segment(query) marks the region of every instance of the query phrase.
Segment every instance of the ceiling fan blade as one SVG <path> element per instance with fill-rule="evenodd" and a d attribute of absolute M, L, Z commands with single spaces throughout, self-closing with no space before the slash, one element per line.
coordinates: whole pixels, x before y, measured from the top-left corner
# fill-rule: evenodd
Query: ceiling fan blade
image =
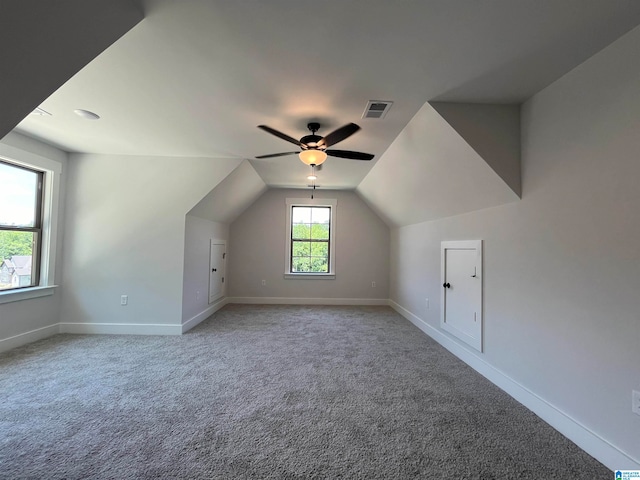
<path fill-rule="evenodd" d="M 303 146 L 302 145 L 299 140 L 293 138 L 279 131 L 265 125 L 260 125 L 257 127 L 267 132 L 284 140 L 299 146 Z"/>
<path fill-rule="evenodd" d="M 366 153 L 360 152 L 341 150 L 325 150 L 326 154 L 329 156 L 337 157 L 356 160 L 364 160 L 366 161 L 374 159 L 374 155 Z"/>
<path fill-rule="evenodd" d="M 360 127 L 354 123 L 350 123 L 345 125 L 330 133 L 318 142 L 318 146 L 322 146 L 329 147 L 339 142 L 344 140 L 358 131 Z"/>
<path fill-rule="evenodd" d="M 293 152 L 288 152 L 272 154 L 258 156 L 254 157 L 257 159 L 261 159 L 278 157 L 296 154 L 300 153 L 297 151 Z"/>

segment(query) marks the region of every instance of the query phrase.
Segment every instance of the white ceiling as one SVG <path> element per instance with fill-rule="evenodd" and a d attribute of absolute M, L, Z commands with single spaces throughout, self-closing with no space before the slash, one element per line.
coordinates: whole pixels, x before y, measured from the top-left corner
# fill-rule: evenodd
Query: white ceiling
<path fill-rule="evenodd" d="M 520 103 L 640 23 L 640 2 L 629 0 L 422 0 L 394 2 L 363 0 L 270 0 L 181 0 L 149 0 L 144 3 L 146 18 L 40 104 L 52 117 L 29 116 L 18 125 L 18 130 L 70 151 L 138 155 L 252 158 L 261 154 L 291 151 L 296 147 L 255 128 L 263 123 L 298 138 L 307 133 L 305 127 L 310 120 L 320 121 L 323 135 L 347 122 L 356 122 L 363 130 L 334 148 L 368 152 L 377 155 L 373 162 L 328 158 L 317 182 L 324 188 L 355 188 L 419 110 L 428 100 L 495 103 Z M 250 162 L 268 186 L 306 186 L 307 168 L 293 156 Z M 384 120 L 360 119 L 368 100 L 394 100 L 394 105 Z M 79 108 L 95 111 L 103 118 L 97 121 L 83 120 L 72 113 Z M 80 31 L 61 31 L 57 34 L 72 36 L 82 43 Z"/>

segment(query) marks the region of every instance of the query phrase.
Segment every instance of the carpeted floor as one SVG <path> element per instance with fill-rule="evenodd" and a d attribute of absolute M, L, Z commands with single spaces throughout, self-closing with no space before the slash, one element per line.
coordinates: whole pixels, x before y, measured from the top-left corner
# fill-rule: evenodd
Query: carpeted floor
<path fill-rule="evenodd" d="M 7 479 L 254 479 L 342 478 L 349 479 L 610 479 L 610 471 L 387 307 L 265 306 L 229 305 L 183 337 L 59 335 L 0 355 L 0 478 Z"/>

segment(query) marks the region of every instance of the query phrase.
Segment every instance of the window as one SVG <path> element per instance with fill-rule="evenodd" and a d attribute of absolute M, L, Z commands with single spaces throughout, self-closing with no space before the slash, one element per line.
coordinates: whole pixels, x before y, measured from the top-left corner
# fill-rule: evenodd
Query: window
<path fill-rule="evenodd" d="M 12 276 L 12 286 L 6 288 L 7 282 L 0 282 L 4 287 L 0 289 L 0 304 L 53 295 L 55 288 L 58 227 L 63 168 L 66 162 L 66 153 L 14 133 L 10 133 L 0 141 L 0 270 L 3 276 L 2 281 Z M 15 250 L 29 245 L 31 239 L 31 248 L 26 250 Z M 21 236 L 26 238 L 21 238 L 22 244 L 15 239 Z M 13 275 L 20 268 L 19 275 Z M 4 261 L 8 255 L 9 262 Z"/>
<path fill-rule="evenodd" d="M 0 290 L 8 290 L 35 286 L 39 284 L 40 265 L 40 257 L 42 233 L 43 177 L 43 173 L 26 167 L 16 165 L 0 160 Z"/>
<path fill-rule="evenodd" d="M 292 206 L 291 217 L 292 221 L 291 230 L 291 273 L 329 273 L 330 233 L 330 227 L 331 207 L 303 206 Z"/>
<path fill-rule="evenodd" d="M 336 200 L 317 199 L 313 201 L 306 199 L 287 199 L 287 236 L 285 278 L 311 277 L 334 278 L 335 274 L 334 262 L 335 214 Z"/>

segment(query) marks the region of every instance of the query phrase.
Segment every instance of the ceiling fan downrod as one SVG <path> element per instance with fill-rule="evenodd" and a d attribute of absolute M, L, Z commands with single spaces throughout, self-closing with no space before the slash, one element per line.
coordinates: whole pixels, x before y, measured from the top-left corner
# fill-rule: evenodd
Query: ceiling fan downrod
<path fill-rule="evenodd" d="M 307 124 L 307 128 L 311 131 L 314 136 L 316 131 L 317 132 L 320 128 L 320 124 L 316 122 L 311 122 Z"/>

